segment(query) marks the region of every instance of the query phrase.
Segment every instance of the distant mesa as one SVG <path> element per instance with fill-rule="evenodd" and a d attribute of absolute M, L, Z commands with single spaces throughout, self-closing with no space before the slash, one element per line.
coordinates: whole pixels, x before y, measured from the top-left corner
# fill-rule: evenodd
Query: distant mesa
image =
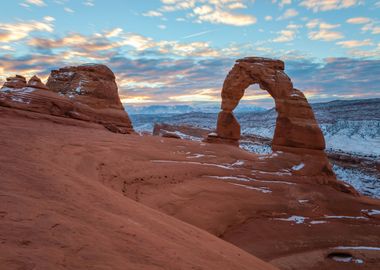
<path fill-rule="evenodd" d="M 325 141 L 322 133 L 316 120 L 312 109 L 304 95 L 301 91 L 294 88 L 291 80 L 284 71 L 285 67 L 284 62 L 267 58 L 253 57 L 248 57 L 237 60 L 234 66 L 225 79 L 221 95 L 222 97 L 221 111 L 218 116 L 217 129 L 217 135 L 211 135 L 208 139 L 209 142 L 223 142 L 237 145 L 240 138 L 240 126 L 233 113 L 235 109 L 244 95 L 245 90 L 252 84 L 259 84 L 260 88 L 267 91 L 273 98 L 275 102 L 275 107 L 278 114 L 273 142 L 272 146 L 273 150 L 293 150 L 293 148 L 298 148 L 316 150 L 325 150 Z"/>
<path fill-rule="evenodd" d="M 111 131 L 119 133 L 129 133 L 133 132 L 133 127 L 128 115 L 125 111 L 120 100 L 114 74 L 106 65 L 92 64 L 85 64 L 85 65 L 65 67 L 51 72 L 46 85 L 35 75 L 27 82 L 25 77 L 18 75 L 7 79 L 0 91 L 0 105 L 19 109 L 63 117 L 67 117 L 101 124 Z"/>

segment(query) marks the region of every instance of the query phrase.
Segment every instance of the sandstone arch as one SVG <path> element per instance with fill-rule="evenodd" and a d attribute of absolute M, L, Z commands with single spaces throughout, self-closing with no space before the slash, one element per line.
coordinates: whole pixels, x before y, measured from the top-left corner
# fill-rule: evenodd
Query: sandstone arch
<path fill-rule="evenodd" d="M 278 114 L 272 145 L 272 150 L 295 150 L 294 148 L 317 150 L 325 150 L 325 140 L 313 113 L 312 109 L 307 100 L 301 91 L 294 88 L 291 80 L 284 71 L 285 67 L 284 62 L 267 58 L 253 57 L 246 58 L 237 60 L 235 64 L 225 79 L 221 95 L 222 97 L 221 111 L 218 116 L 217 133 L 208 137 L 208 142 L 214 142 L 216 141 L 237 144 L 240 137 L 240 126 L 233 113 L 234 110 L 243 96 L 246 89 L 253 84 L 259 84 L 260 88 L 267 91 L 273 98 L 275 102 L 275 107 Z"/>

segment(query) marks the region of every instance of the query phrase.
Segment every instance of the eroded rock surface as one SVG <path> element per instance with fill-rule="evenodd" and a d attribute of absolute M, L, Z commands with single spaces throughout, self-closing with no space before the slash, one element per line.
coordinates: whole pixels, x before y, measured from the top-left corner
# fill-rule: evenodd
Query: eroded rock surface
<path fill-rule="evenodd" d="M 117 85 L 115 81 L 115 76 L 111 70 L 104 65 L 92 64 L 86 64 L 86 65 L 67 67 L 52 71 L 49 77 L 46 86 L 37 76 L 33 76 L 26 84 L 26 78 L 22 76 L 18 75 L 8 78 L 0 92 L 0 105 L 24 110 L 37 112 L 56 116 L 65 117 L 102 124 L 110 131 L 118 133 L 129 133 L 134 131 L 128 115 L 125 111 L 119 98 Z"/>
<path fill-rule="evenodd" d="M 118 94 L 118 89 L 115 80 L 115 75 L 107 66 L 103 65 L 87 64 L 88 65 L 74 66 L 61 68 L 57 70 L 53 70 L 50 75 L 47 82 L 47 87 L 51 90 L 57 93 L 69 96 L 74 97 L 79 101 L 88 105 L 94 108 L 111 108 L 124 110 Z"/>
<path fill-rule="evenodd" d="M 26 78 L 20 75 L 15 75 L 17 76 L 11 77 L 6 78 L 6 81 L 3 86 L 2 89 L 7 88 L 16 89 L 26 87 Z"/>
<path fill-rule="evenodd" d="M 218 140 L 227 142 L 237 144 L 240 137 L 240 126 L 233 114 L 233 110 L 236 108 L 244 94 L 245 90 L 252 84 L 259 84 L 260 88 L 268 92 L 273 97 L 278 114 L 275 133 L 272 146 L 273 150 L 282 150 L 292 148 L 298 148 L 316 150 L 321 150 L 325 149 L 325 140 L 316 120 L 313 112 L 307 100 L 301 91 L 294 88 L 291 80 L 284 71 L 284 62 L 266 58 L 248 57 L 243 59 L 239 59 L 227 76 L 224 83 L 222 91 L 222 100 L 221 111 L 218 118 L 217 131 L 217 136 L 211 136 L 208 141 L 214 141 Z"/>

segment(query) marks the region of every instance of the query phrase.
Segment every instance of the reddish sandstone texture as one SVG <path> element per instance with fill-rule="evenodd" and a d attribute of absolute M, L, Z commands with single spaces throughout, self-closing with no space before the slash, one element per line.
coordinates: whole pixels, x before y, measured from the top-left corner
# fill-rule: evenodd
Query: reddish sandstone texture
<path fill-rule="evenodd" d="M 341 270 L 377 270 L 380 265 L 379 251 L 359 247 L 380 247 L 380 214 L 380 202 L 376 200 L 339 191 L 328 185 L 320 185 L 315 182 L 320 176 L 317 165 L 320 161 L 313 156 L 277 151 L 267 155 L 252 154 L 233 146 L 151 136 L 125 135 L 108 132 L 99 124 L 9 108 L 0 107 L 0 152 L 5 154 L 0 156 L 0 263 L 5 270 L 42 268 L 47 269 L 186 269 L 274 269 L 255 258 L 257 257 L 285 270 L 318 270 L 322 269 Z M 334 259 L 337 253 L 349 258 L 351 262 L 339 262 Z"/>
<path fill-rule="evenodd" d="M 58 116 L 78 119 L 102 124 L 111 131 L 121 133 L 129 133 L 133 132 L 133 127 L 128 115 L 125 111 L 120 100 L 114 74 L 109 68 L 103 65 L 91 64 L 86 65 L 67 67 L 52 71 L 45 86 L 37 76 L 33 76 L 27 83 L 25 78 L 18 75 L 8 78 L 0 92 L 0 101 L 1 105 L 19 109 L 31 111 Z"/>
<path fill-rule="evenodd" d="M 248 57 L 243 59 L 239 59 L 227 76 L 223 85 L 221 111 L 218 118 L 217 129 L 217 136 L 211 136 L 210 141 L 220 139 L 231 143 L 236 144 L 240 137 L 240 126 L 233 113 L 239 102 L 244 95 L 245 90 L 252 84 L 259 84 L 260 88 L 267 91 L 273 98 L 275 102 L 276 110 L 278 114 L 272 148 L 275 149 L 298 148 L 317 150 L 322 150 L 326 147 L 323 135 L 314 116 L 312 109 L 302 92 L 294 88 L 291 80 L 284 71 L 284 64 L 282 61 L 256 57 Z"/>

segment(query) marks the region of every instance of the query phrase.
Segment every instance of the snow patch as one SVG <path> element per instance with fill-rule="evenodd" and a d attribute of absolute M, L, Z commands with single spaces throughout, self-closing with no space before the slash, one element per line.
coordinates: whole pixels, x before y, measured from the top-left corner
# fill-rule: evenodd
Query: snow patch
<path fill-rule="evenodd" d="M 261 191 L 259 192 L 266 193 L 270 193 L 272 192 L 269 188 L 265 187 L 254 187 L 241 184 L 233 183 L 230 182 L 230 184 L 237 186 L 243 187 L 247 189 Z"/>
<path fill-rule="evenodd" d="M 321 220 L 317 221 L 311 221 L 310 224 L 314 225 L 321 224 L 329 223 L 326 221 Z"/>
<path fill-rule="evenodd" d="M 189 159 L 198 158 L 205 157 L 205 155 L 203 154 L 198 154 L 196 153 L 191 156 L 185 157 Z"/>
<path fill-rule="evenodd" d="M 365 195 L 377 198 L 380 198 L 380 182 L 378 177 L 373 176 L 360 171 L 361 170 L 348 169 L 334 164 L 333 169 L 337 177 L 337 178 L 353 186 L 356 190 Z"/>
<path fill-rule="evenodd" d="M 337 246 L 339 247 L 335 247 L 331 249 L 346 250 L 367 250 L 376 251 L 380 251 L 380 247 L 363 246 Z"/>
<path fill-rule="evenodd" d="M 300 163 L 300 164 L 293 166 L 292 169 L 293 171 L 297 171 L 302 169 L 303 167 L 304 169 L 305 164 L 304 163 Z"/>
<path fill-rule="evenodd" d="M 361 212 L 366 213 L 366 214 L 371 216 L 374 215 L 380 215 L 380 210 L 375 209 L 367 210 L 369 209 L 365 209 L 361 210 Z"/>
<path fill-rule="evenodd" d="M 274 181 L 266 180 L 260 180 L 244 176 L 206 176 L 206 177 L 218 179 L 225 180 L 234 180 L 247 182 L 251 181 L 253 182 L 257 182 L 273 184 L 280 184 L 293 185 L 297 185 L 294 183 L 283 181 L 278 181 L 272 180 Z"/>
<path fill-rule="evenodd" d="M 191 164 L 195 165 L 210 166 L 217 167 L 230 170 L 231 170 L 235 169 L 233 168 L 229 165 L 228 166 L 224 165 L 209 163 L 194 162 L 190 161 L 182 161 L 164 160 L 151 160 L 151 162 L 158 163 L 168 163 Z"/>
<path fill-rule="evenodd" d="M 302 204 L 305 203 L 309 202 L 309 200 L 305 199 L 301 199 L 297 201 Z"/>
<path fill-rule="evenodd" d="M 298 216 L 295 215 L 291 216 L 287 218 L 275 218 L 275 220 L 287 221 L 291 222 L 295 222 L 297 224 L 303 224 L 308 217 Z"/>
<path fill-rule="evenodd" d="M 368 220 L 368 218 L 361 216 L 333 216 L 325 215 L 324 217 L 328 219 L 355 219 Z"/>

